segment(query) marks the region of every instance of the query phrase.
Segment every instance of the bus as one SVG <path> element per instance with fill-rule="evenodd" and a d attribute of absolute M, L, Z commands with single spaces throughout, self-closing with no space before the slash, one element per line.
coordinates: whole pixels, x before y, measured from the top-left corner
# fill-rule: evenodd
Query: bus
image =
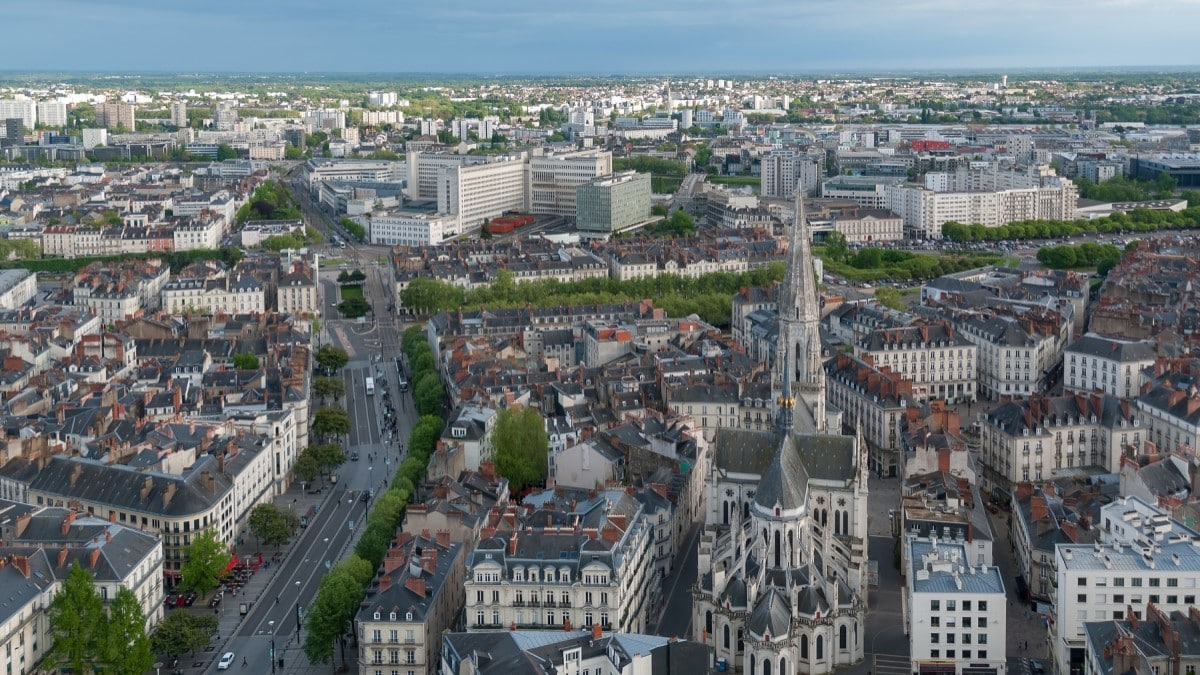
<path fill-rule="evenodd" d="M 374 378 L 369 376 L 365 378 L 365 384 L 366 394 L 372 397 L 375 391 L 375 387 Z"/>

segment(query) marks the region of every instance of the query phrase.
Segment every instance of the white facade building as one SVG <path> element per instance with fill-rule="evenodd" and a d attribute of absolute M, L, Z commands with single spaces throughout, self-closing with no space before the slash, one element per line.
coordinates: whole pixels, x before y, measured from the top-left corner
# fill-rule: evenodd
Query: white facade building
<path fill-rule="evenodd" d="M 1152 343 L 1123 341 L 1088 333 L 1066 348 L 1064 358 L 1063 384 L 1066 391 L 1090 392 L 1100 390 L 1112 395 L 1124 398 L 1133 398 L 1139 394 L 1142 381 L 1142 371 L 1154 364 L 1156 353 Z"/>
<path fill-rule="evenodd" d="M 452 216 L 412 212 L 413 213 L 395 212 L 394 213 L 374 214 L 370 216 L 368 229 L 369 239 L 372 244 L 413 246 L 435 246 L 441 243 L 444 239 L 457 233 L 458 219 Z"/>

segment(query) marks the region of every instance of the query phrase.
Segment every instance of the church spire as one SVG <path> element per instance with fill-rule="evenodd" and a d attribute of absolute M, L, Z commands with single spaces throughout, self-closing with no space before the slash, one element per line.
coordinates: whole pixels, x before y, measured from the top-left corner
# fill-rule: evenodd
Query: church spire
<path fill-rule="evenodd" d="M 795 200 L 795 218 L 789 233 L 788 255 L 784 281 L 778 295 L 779 339 L 777 346 L 774 386 L 777 396 L 782 397 L 786 378 L 790 390 L 798 392 L 810 419 L 811 431 L 823 431 L 825 427 L 824 398 L 825 392 L 819 328 L 820 314 L 811 246 L 811 236 L 806 218 L 803 189 L 798 185 Z"/>

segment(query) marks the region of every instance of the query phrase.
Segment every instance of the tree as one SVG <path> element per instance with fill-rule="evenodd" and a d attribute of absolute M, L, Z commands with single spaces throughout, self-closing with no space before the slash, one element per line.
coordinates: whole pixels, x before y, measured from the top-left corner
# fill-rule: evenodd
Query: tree
<path fill-rule="evenodd" d="M 360 241 L 365 241 L 367 234 L 366 229 L 359 223 L 347 217 L 342 217 L 339 222 L 345 231 Z"/>
<path fill-rule="evenodd" d="M 364 594 L 364 588 L 348 570 L 343 569 L 334 574 L 332 570 L 322 580 L 316 597 L 310 605 L 307 617 L 307 634 L 304 645 L 304 651 L 310 662 L 315 664 L 330 662 L 333 657 L 335 643 L 341 644 L 343 661 L 345 662 L 345 637 L 351 621 Z"/>
<path fill-rule="evenodd" d="M 260 367 L 258 358 L 255 355 L 248 352 L 243 352 L 232 356 L 232 362 L 235 368 L 239 370 L 248 370 L 257 371 Z"/>
<path fill-rule="evenodd" d="M 204 596 L 216 589 L 220 583 L 220 578 L 228 566 L 231 556 L 227 547 L 218 537 L 215 528 L 208 528 L 194 535 L 192 540 L 184 552 L 184 560 L 180 572 L 180 587 L 185 590 L 190 590 Z"/>
<path fill-rule="evenodd" d="M 339 377 L 319 377 L 314 379 L 313 384 L 314 391 L 323 399 L 327 398 L 332 398 L 336 403 L 345 393 L 345 382 Z"/>
<path fill-rule="evenodd" d="M 431 372 L 422 376 L 413 389 L 414 404 L 419 414 L 424 415 L 436 414 L 441 408 L 444 391 L 442 384 L 437 374 Z"/>
<path fill-rule="evenodd" d="M 339 311 L 348 318 L 357 318 L 365 315 L 371 311 L 371 306 L 363 297 L 352 297 L 344 300 L 338 305 Z"/>
<path fill-rule="evenodd" d="M 228 144 L 219 144 L 216 156 L 217 161 L 222 161 L 230 159 L 236 159 L 238 156 L 237 151 Z"/>
<path fill-rule="evenodd" d="M 344 435 L 349 433 L 351 423 L 348 413 L 341 408 L 323 407 L 315 412 L 313 426 L 313 430 L 319 437 L 330 437 Z"/>
<path fill-rule="evenodd" d="M 325 443 L 309 447 L 306 451 L 310 451 L 316 460 L 321 471 L 327 473 L 332 471 L 343 464 L 346 460 L 343 448 L 338 443 Z"/>
<path fill-rule="evenodd" d="M 165 654 L 173 658 L 177 657 L 186 652 L 194 653 L 206 647 L 218 628 L 217 618 L 208 614 L 194 614 L 182 611 L 170 612 L 165 619 L 159 623 L 150 639 L 150 646 L 154 653 Z"/>
<path fill-rule="evenodd" d="M 826 255 L 835 262 L 841 262 L 845 260 L 849 253 L 849 248 L 845 237 L 841 232 L 833 231 L 826 236 L 824 242 Z"/>
<path fill-rule="evenodd" d="M 514 493 L 524 489 L 544 482 L 547 472 L 548 440 L 543 420 L 539 412 L 532 408 L 506 408 L 499 411 L 493 435 L 496 471 L 507 478 Z"/>
<path fill-rule="evenodd" d="M 281 509 L 270 503 L 262 503 L 253 508 L 248 519 L 248 524 L 251 531 L 261 543 L 278 547 L 289 539 L 298 528 L 299 524 L 298 518 L 292 511 Z"/>
<path fill-rule="evenodd" d="M 345 351 L 330 344 L 323 344 L 317 351 L 315 359 L 319 366 L 330 372 L 335 372 L 341 369 L 347 364 L 349 359 L 348 355 Z"/>
<path fill-rule="evenodd" d="M 293 471 L 296 477 L 307 483 L 312 481 L 321 474 L 321 468 L 315 456 L 307 450 L 300 454 L 293 465 Z"/>
<path fill-rule="evenodd" d="M 127 588 L 121 587 L 110 607 L 103 647 L 104 672 L 120 675 L 141 675 L 150 670 L 155 660 L 150 640 L 145 633 L 145 617 L 137 596 Z"/>
<path fill-rule="evenodd" d="M 900 311 L 906 311 L 908 307 L 899 291 L 888 287 L 878 287 L 875 293 L 875 297 L 878 302 L 886 307 Z"/>
<path fill-rule="evenodd" d="M 71 566 L 62 587 L 52 602 L 48 616 L 52 645 L 46 656 L 46 662 L 55 668 L 70 668 L 73 673 L 85 673 L 97 665 L 104 640 L 103 632 L 105 624 L 103 602 L 95 587 L 92 575 L 76 561 Z"/>

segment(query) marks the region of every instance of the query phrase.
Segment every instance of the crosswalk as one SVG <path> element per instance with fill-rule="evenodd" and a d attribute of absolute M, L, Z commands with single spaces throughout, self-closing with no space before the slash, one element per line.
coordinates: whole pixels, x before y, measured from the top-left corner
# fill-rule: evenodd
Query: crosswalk
<path fill-rule="evenodd" d="M 877 675 L 909 675 L 911 663 L 909 657 L 900 655 L 878 654 L 874 654 L 874 662 L 873 673 Z"/>

